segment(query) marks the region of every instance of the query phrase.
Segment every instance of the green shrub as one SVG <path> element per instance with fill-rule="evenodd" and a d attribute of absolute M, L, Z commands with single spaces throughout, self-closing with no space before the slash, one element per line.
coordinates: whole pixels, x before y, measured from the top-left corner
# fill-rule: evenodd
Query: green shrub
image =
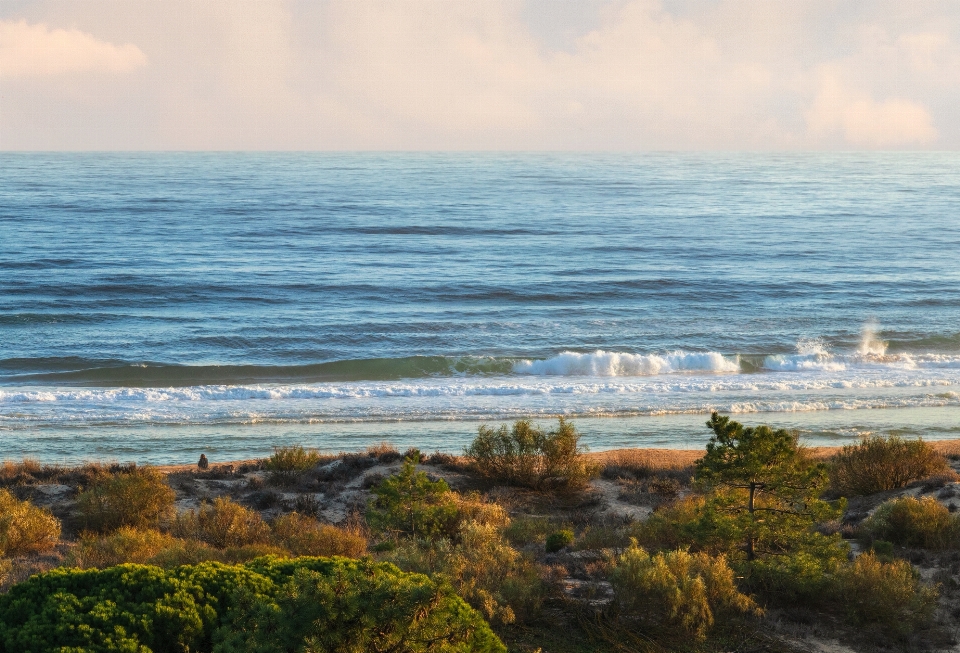
<path fill-rule="evenodd" d="M 393 650 L 399 653 L 419 651 L 505 651 L 485 622 L 447 587 L 422 576 L 404 574 L 391 565 L 341 559 L 301 558 L 294 561 L 262 558 L 240 567 L 209 562 L 165 571 L 152 566 L 124 565 L 102 570 L 58 569 L 31 577 L 0 597 L 0 652 L 34 653 L 95 651 L 99 653 L 159 653 L 255 651 L 334 651 Z"/>
<path fill-rule="evenodd" d="M 960 519 L 951 514 L 947 508 L 931 497 L 905 497 L 885 502 L 861 526 L 862 531 L 874 539 L 884 540 L 905 546 L 933 549 L 954 548 L 960 546 Z"/>
<path fill-rule="evenodd" d="M 404 570 L 427 574 L 431 576 L 441 575 L 452 583 L 460 596 L 489 619 L 502 623 L 527 620 L 538 612 L 545 597 L 546 589 L 540 578 L 536 565 L 506 543 L 500 527 L 471 520 L 462 524 L 456 542 L 445 539 L 431 541 L 421 540 L 405 540 L 384 557 Z"/>
<path fill-rule="evenodd" d="M 273 538 L 276 543 L 294 555 L 301 556 L 340 556 L 358 559 L 366 553 L 367 539 L 359 528 L 339 528 L 335 526 L 319 523 L 316 519 L 295 513 L 279 516 L 272 524 Z"/>
<path fill-rule="evenodd" d="M 0 558 L 18 556 L 50 550 L 57 544 L 61 531 L 60 522 L 48 511 L 25 501 L 19 501 L 8 491 L 0 489 Z"/>
<path fill-rule="evenodd" d="M 951 472 L 945 457 L 922 440 L 905 440 L 896 436 L 889 437 L 873 436 L 862 440 L 859 444 L 845 446 L 832 458 L 830 474 L 832 486 L 845 495 L 864 495 L 904 487 L 910 483 L 937 474 L 946 474 Z"/>
<path fill-rule="evenodd" d="M 208 563 L 167 572 L 153 566 L 123 565 L 103 570 L 56 569 L 33 577 L 12 587 L 9 593 L 0 597 L 0 650 L 22 653 L 48 653 L 52 651 L 77 651 L 157 653 L 210 650 L 214 631 L 220 626 L 222 616 L 230 610 L 232 594 L 241 586 L 252 592 L 267 592 L 273 586 L 267 579 L 244 568 Z"/>
<path fill-rule="evenodd" d="M 509 525 L 505 529 L 504 534 L 508 541 L 514 545 L 521 546 L 532 543 L 544 544 L 547 535 L 556 530 L 558 525 L 554 520 L 544 517 L 518 516 L 510 521 Z"/>
<path fill-rule="evenodd" d="M 264 463 L 263 467 L 268 471 L 277 472 L 301 472 L 311 469 L 323 460 L 323 456 L 318 451 L 306 449 L 299 445 L 286 447 L 275 447 L 274 452 Z"/>
<path fill-rule="evenodd" d="M 574 534 L 572 530 L 567 529 L 563 530 L 557 531 L 547 536 L 545 543 L 545 549 L 547 553 L 552 553 L 557 552 L 573 543 L 574 539 Z"/>
<path fill-rule="evenodd" d="M 477 436 L 465 453 L 466 458 L 479 473 L 498 481 L 535 488 L 540 488 L 548 484 L 553 486 L 582 487 L 599 472 L 598 466 L 591 464 L 584 455 L 585 449 L 579 445 L 580 435 L 572 423 L 560 418 L 557 428 L 547 433 L 527 420 L 517 420 L 509 431 L 505 424 L 496 429 L 481 425 Z"/>
<path fill-rule="evenodd" d="M 166 485 L 161 475 L 153 470 L 140 468 L 127 473 L 114 474 L 95 480 L 91 486 L 77 496 L 77 508 L 81 522 L 84 528 L 98 532 L 108 532 L 124 526 L 147 528 L 160 526 L 174 514 L 175 492 Z"/>
<path fill-rule="evenodd" d="M 292 574 L 272 596 L 254 594 L 246 599 L 243 611 L 237 611 L 229 627 L 222 630 L 223 640 L 214 647 L 216 653 L 311 651 L 349 652 L 374 651 L 457 653 L 462 652 L 490 652 L 505 653 L 505 649 L 480 616 L 461 600 L 448 585 L 419 574 L 404 574 L 392 565 L 368 561 L 350 561 L 339 559 L 314 559 L 315 564 L 272 565 L 263 571 L 280 585 L 278 575 L 293 570 Z"/>
<path fill-rule="evenodd" d="M 932 616 L 937 603 L 937 592 L 935 588 L 924 586 L 909 563 L 902 560 L 884 563 L 871 553 L 863 553 L 854 562 L 840 568 L 836 575 L 835 600 L 844 611 L 848 622 L 857 626 L 870 625 L 884 632 L 904 635 L 926 624 Z"/>
<path fill-rule="evenodd" d="M 450 536 L 455 533 L 458 519 L 458 508 L 453 494 L 444 480 L 431 481 L 425 473 L 416 471 L 417 458 L 407 458 L 399 473 L 388 477 L 372 489 L 373 497 L 367 511 L 367 520 L 374 532 L 388 534 L 394 537 L 405 536 L 432 539 Z"/>
<path fill-rule="evenodd" d="M 227 498 L 219 497 L 210 504 L 203 504 L 198 509 L 179 513 L 173 527 L 174 534 L 180 537 L 198 540 L 218 548 L 237 547 L 266 543 L 270 536 L 270 528 L 262 519 L 258 513 L 234 502 Z"/>
<path fill-rule="evenodd" d="M 751 598 L 741 593 L 735 585 L 733 573 L 724 556 L 711 556 L 704 553 L 692 554 L 683 550 L 662 552 L 652 556 L 634 543 L 618 557 L 609 575 L 618 606 L 625 614 L 650 622 L 655 627 L 678 629 L 702 640 L 720 616 L 760 614 L 760 610 Z"/>

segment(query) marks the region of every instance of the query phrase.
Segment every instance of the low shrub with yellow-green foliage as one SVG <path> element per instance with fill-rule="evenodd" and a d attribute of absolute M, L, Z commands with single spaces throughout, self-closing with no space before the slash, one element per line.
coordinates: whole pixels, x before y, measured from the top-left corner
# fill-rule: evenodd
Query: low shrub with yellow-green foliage
<path fill-rule="evenodd" d="M 877 508 L 873 515 L 864 522 L 861 527 L 862 532 L 871 538 L 891 542 L 905 546 L 932 549 L 960 548 L 960 519 L 950 513 L 948 509 L 932 497 L 904 497 L 886 502 Z"/>
<path fill-rule="evenodd" d="M 586 450 L 579 443 L 580 435 L 572 423 L 560 418 L 558 425 L 554 430 L 547 432 L 528 420 L 517 420 L 509 430 L 505 424 L 496 429 L 481 425 L 477 437 L 466 450 L 465 455 L 472 467 L 481 474 L 497 481 L 534 488 L 541 488 L 545 486 L 577 488 L 585 486 L 590 479 L 599 474 L 599 466 L 591 463 L 584 454 Z"/>
<path fill-rule="evenodd" d="M 68 565 L 83 568 L 103 568 L 126 563 L 148 563 L 161 552 L 182 544 L 182 540 L 153 529 L 139 529 L 128 526 L 123 526 L 108 535 L 99 535 L 89 532 L 81 534 L 76 546 L 72 549 L 68 558 Z"/>
<path fill-rule="evenodd" d="M 848 622 L 857 626 L 871 626 L 881 631 L 905 635 L 926 624 L 932 616 L 936 606 L 938 595 L 937 589 L 922 583 L 918 574 L 908 562 L 901 560 L 882 562 L 873 553 L 863 553 L 852 563 L 841 566 L 837 571 L 834 582 L 833 593 L 836 603 L 845 613 Z"/>
<path fill-rule="evenodd" d="M 684 550 L 665 551 L 652 555 L 634 543 L 616 559 L 610 575 L 618 607 L 626 615 L 647 622 L 653 627 L 675 629 L 699 639 L 704 639 L 718 618 L 730 616 L 759 615 L 761 611 L 752 598 L 740 592 L 736 585 L 733 572 L 723 555 L 713 556 L 703 553 L 690 553 Z"/>
<path fill-rule="evenodd" d="M 47 551 L 53 548 L 59 540 L 61 529 L 60 522 L 48 511 L 36 506 L 29 502 L 17 500 L 11 493 L 5 490 L 0 490 L 0 558 L 18 556 Z"/>
<path fill-rule="evenodd" d="M 406 459 L 400 472 L 386 478 L 372 489 L 373 497 L 367 509 L 367 520 L 374 532 L 394 538 L 408 537 L 432 539 L 448 537 L 455 532 L 458 519 L 458 508 L 448 484 L 442 479 L 433 481 L 423 472 L 417 470 L 418 456 Z"/>
<path fill-rule="evenodd" d="M 317 465 L 323 458 L 319 452 L 299 445 L 284 447 L 276 447 L 273 454 L 264 462 L 264 469 L 271 471 L 285 472 L 296 471 L 305 471 Z"/>
<path fill-rule="evenodd" d="M 847 496 L 864 495 L 905 487 L 912 482 L 936 475 L 953 473 L 945 457 L 923 440 L 906 440 L 897 436 L 886 437 L 872 436 L 852 445 L 845 446 L 831 459 L 830 476 L 832 487 Z"/>
<path fill-rule="evenodd" d="M 417 456 L 407 459 L 400 472 L 383 480 L 373 491 L 375 498 L 371 501 L 367 517 L 375 533 L 391 538 L 385 558 L 404 570 L 445 577 L 468 602 L 487 617 L 501 623 L 510 623 L 534 614 L 544 599 L 545 589 L 535 564 L 509 545 L 503 531 L 511 524 L 506 510 L 498 504 L 485 501 L 477 495 L 461 495 L 451 490 L 443 480 L 433 481 L 416 469 Z"/>
<path fill-rule="evenodd" d="M 271 525 L 273 539 L 275 543 L 296 556 L 339 556 L 353 558 L 363 557 L 367 549 L 367 541 L 364 531 L 358 526 L 342 528 L 327 524 L 322 524 L 313 518 L 295 513 L 290 513 L 277 518 Z"/>
<path fill-rule="evenodd" d="M 130 527 L 123 527 L 106 535 L 83 533 L 67 558 L 67 565 L 82 568 L 106 568 L 126 563 L 147 564 L 169 569 L 183 565 L 206 562 L 243 563 L 265 555 L 290 556 L 287 549 L 269 544 L 250 544 L 219 549 L 207 543 L 192 539 L 183 539 L 152 529 L 138 529 Z"/>
<path fill-rule="evenodd" d="M 499 623 L 512 623 L 517 620 L 526 620 L 537 612 L 545 597 L 546 590 L 535 564 L 507 543 L 500 527 L 471 520 L 462 524 L 455 540 L 443 539 L 430 541 L 410 539 L 404 541 L 383 557 L 405 571 L 423 573 L 448 579 L 463 598 L 487 618 Z"/>
<path fill-rule="evenodd" d="M 83 528 L 100 533 L 110 532 L 124 526 L 140 528 L 154 528 L 166 523 L 174 514 L 175 493 L 165 482 L 160 474 L 148 468 L 135 468 L 128 472 L 112 474 L 95 480 L 91 486 L 80 493 L 77 498 L 77 510 Z"/>
<path fill-rule="evenodd" d="M 211 503 L 206 503 L 195 509 L 179 513 L 173 525 L 173 533 L 179 537 L 192 539 L 207 543 L 217 548 L 238 547 L 268 543 L 270 536 L 270 528 L 262 519 L 259 513 L 234 502 L 228 498 L 218 497 Z"/>

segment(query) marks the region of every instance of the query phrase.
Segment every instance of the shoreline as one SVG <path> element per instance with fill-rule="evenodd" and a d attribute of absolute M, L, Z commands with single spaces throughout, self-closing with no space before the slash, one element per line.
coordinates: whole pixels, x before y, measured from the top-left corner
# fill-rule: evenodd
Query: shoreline
<path fill-rule="evenodd" d="M 690 465 L 703 455 L 703 449 L 679 449 L 648 447 L 627 447 L 600 451 L 592 451 L 585 454 L 587 458 L 596 463 L 604 463 L 621 456 L 640 457 L 647 458 L 655 466 L 680 467 Z M 157 465 L 136 463 L 138 467 L 148 467 L 164 474 L 171 474 L 198 470 L 196 463 Z M 266 454 L 263 458 L 255 458 L 221 461 L 209 460 L 209 470 L 226 467 L 257 466 L 270 455 Z M 960 439 L 925 441 L 936 450 L 945 455 L 960 455 Z M 833 447 L 806 447 L 815 458 L 827 459 L 843 447 Z M 54 465 L 63 468 L 78 467 L 90 464 L 131 464 L 110 460 L 87 460 L 73 465 Z M 332 459 L 355 452 L 342 451 L 323 455 Z M 7 464 L 19 464 L 19 460 L 6 458 L 0 461 L 0 466 Z"/>

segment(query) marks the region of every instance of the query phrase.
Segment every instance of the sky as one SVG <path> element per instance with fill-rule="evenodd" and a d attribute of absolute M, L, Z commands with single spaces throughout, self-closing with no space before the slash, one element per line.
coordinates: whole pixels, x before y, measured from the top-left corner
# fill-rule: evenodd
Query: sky
<path fill-rule="evenodd" d="M 0 5 L 0 150 L 550 150 L 595 151 L 701 150 L 960 150 L 960 2 L 953 0 L 442 0 L 5 0 Z"/>

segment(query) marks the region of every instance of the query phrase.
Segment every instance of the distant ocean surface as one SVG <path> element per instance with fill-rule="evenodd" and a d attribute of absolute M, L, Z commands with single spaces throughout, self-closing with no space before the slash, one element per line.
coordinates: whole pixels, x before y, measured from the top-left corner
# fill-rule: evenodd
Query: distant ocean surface
<path fill-rule="evenodd" d="M 732 413 L 741 421 L 797 428 L 809 444 L 840 444 L 869 433 L 898 433 L 931 439 L 960 438 L 960 155 L 954 154 L 129 154 L 0 154 L 0 458 L 34 457 L 55 463 L 97 458 L 149 462 L 192 462 L 204 451 L 214 461 L 267 455 L 271 446 L 298 442 L 326 450 L 359 449 L 381 440 L 429 450 L 461 451 L 479 424 L 532 416 L 546 424 L 557 414 L 572 417 L 593 450 L 626 446 L 701 447 L 709 435 L 703 423 L 712 409 Z"/>

